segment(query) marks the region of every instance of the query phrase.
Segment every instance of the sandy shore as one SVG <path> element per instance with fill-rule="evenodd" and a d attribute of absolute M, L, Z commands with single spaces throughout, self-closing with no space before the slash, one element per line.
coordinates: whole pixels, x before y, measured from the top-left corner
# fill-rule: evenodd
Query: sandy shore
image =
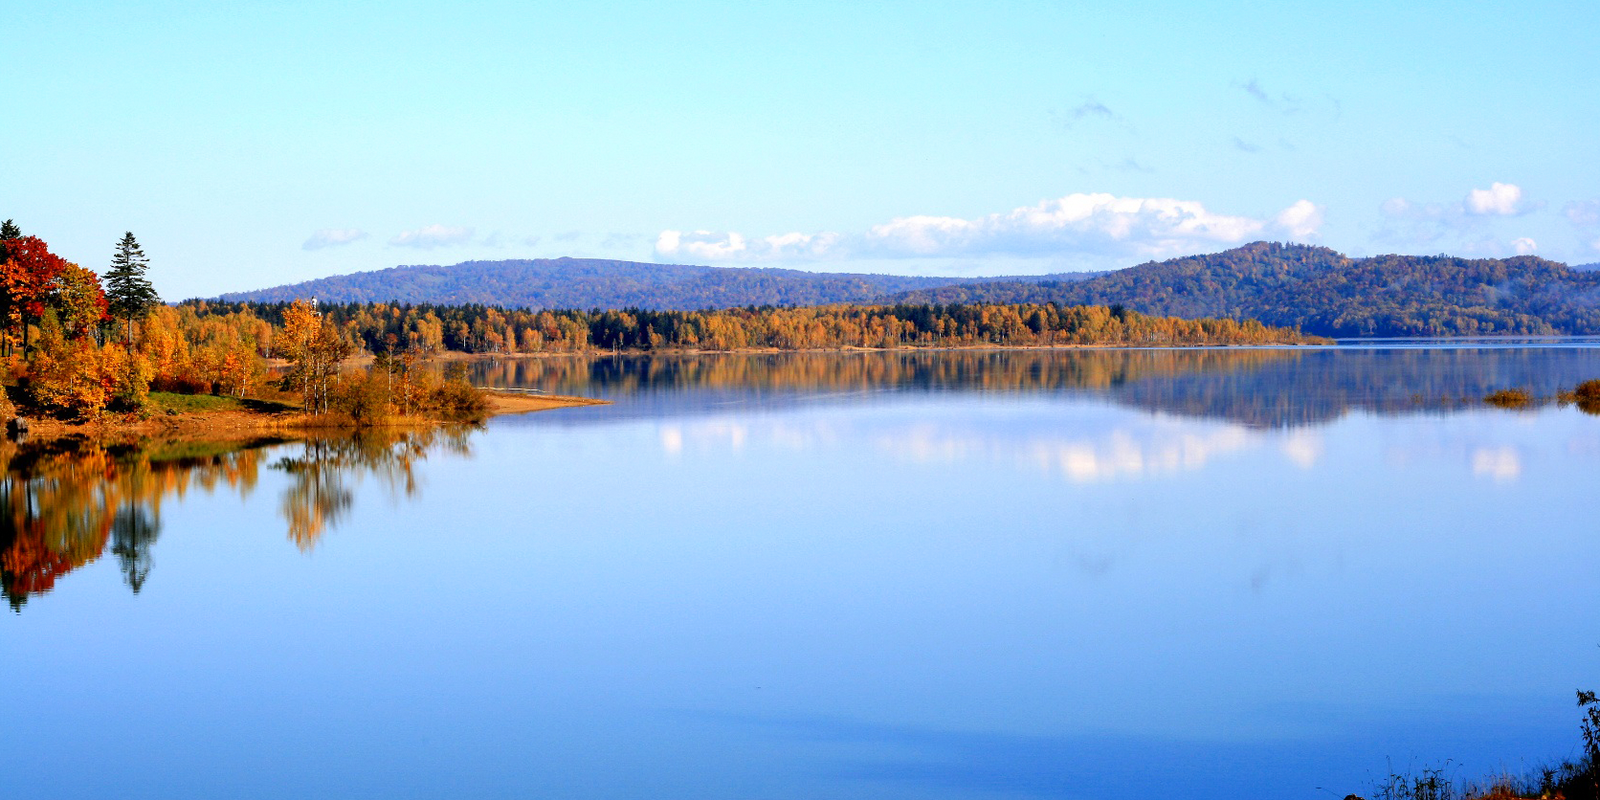
<path fill-rule="evenodd" d="M 516 414 L 575 406 L 608 405 L 610 401 L 572 396 L 556 395 L 537 395 L 522 393 L 487 390 L 485 393 L 489 398 L 491 415 Z"/>

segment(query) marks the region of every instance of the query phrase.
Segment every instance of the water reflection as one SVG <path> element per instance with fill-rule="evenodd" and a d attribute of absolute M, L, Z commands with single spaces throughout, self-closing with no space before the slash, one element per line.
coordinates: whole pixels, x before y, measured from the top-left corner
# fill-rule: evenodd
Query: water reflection
<path fill-rule="evenodd" d="M 166 445 L 111 457 L 85 443 L 70 464 L 57 452 L 6 450 L 4 558 L 57 567 L 5 574 L 8 599 L 96 555 L 105 562 L 9 621 L 0 649 L 10 670 L 0 700 L 25 726 L 3 744 L 13 763 L 0 794 L 17 797 L 206 796 L 255 775 L 257 794 L 292 797 L 561 795 L 574 797 L 965 798 L 1021 796 L 1300 798 L 1358 790 L 1386 764 L 1462 762 L 1473 775 L 1509 758 L 1560 755 L 1573 745 L 1571 688 L 1593 685 L 1599 551 L 1588 502 L 1600 463 L 1600 419 L 1553 407 L 1515 414 L 1476 404 L 1412 408 L 1410 393 L 1468 395 L 1472 382 L 1570 385 L 1596 372 L 1593 355 L 1479 352 L 1470 355 L 1301 351 L 952 354 L 952 366 L 866 353 L 800 359 L 800 389 L 784 388 L 784 358 L 681 364 L 620 360 L 589 391 L 634 387 L 617 405 L 495 419 L 484 438 L 293 441 L 217 453 Z M 52 508 L 66 534 L 22 524 L 65 497 L 94 511 L 90 522 Z M 746 370 L 756 386 L 675 384 L 687 371 Z M 854 370 L 881 370 L 901 387 L 831 381 Z M 472 463 L 440 463 L 439 451 L 471 443 Z M 109 652 L 128 681 L 104 681 Z M 940 376 L 963 370 L 985 389 Z M 384 487 L 405 505 L 379 509 Z"/>
<path fill-rule="evenodd" d="M 731 405 L 774 407 L 833 400 L 855 402 L 872 393 L 1046 393 L 1103 398 L 1120 405 L 1174 415 L 1229 421 L 1258 429 L 1321 426 L 1355 410 L 1387 416 L 1446 413 L 1481 407 L 1481 397 L 1503 388 L 1522 387 L 1537 397 L 1553 397 L 1585 380 L 1600 378 L 1600 347 L 1589 341 L 1566 347 L 1398 347 L 907 351 L 828 353 L 717 354 L 696 356 L 566 357 L 503 359 L 475 364 L 472 380 L 481 385 L 539 388 L 554 392 L 628 399 L 607 413 L 568 418 L 573 425 L 627 417 L 715 413 Z"/>
<path fill-rule="evenodd" d="M 288 524 L 288 537 L 303 551 L 311 551 L 326 530 L 339 523 L 353 506 L 353 482 L 366 475 L 376 478 L 392 497 L 416 498 L 420 488 L 417 465 L 433 451 L 468 457 L 472 455 L 470 437 L 476 429 L 468 427 L 449 427 L 421 432 L 366 432 L 352 437 L 308 439 L 300 443 L 298 453 L 283 456 L 271 466 L 288 474 L 292 480 L 282 495 L 280 514 Z"/>
<path fill-rule="evenodd" d="M 187 442 L 112 443 L 76 438 L 32 444 L 0 443 L 0 590 L 14 611 L 34 596 L 50 592 L 60 577 L 101 557 L 109 548 L 129 589 L 137 594 L 147 582 L 153 564 L 152 547 L 160 538 L 162 504 L 197 490 L 210 494 L 224 489 L 246 499 L 256 489 L 263 465 L 289 476 L 279 507 L 290 540 L 304 552 L 313 549 L 322 535 L 343 520 L 353 502 L 353 483 L 371 475 L 395 497 L 415 497 L 420 487 L 417 465 L 434 451 L 470 457 L 473 428 L 455 427 L 422 431 L 375 431 L 351 437 L 319 437 L 293 442 L 277 437 L 225 443 Z"/>
<path fill-rule="evenodd" d="M 817 394 L 850 394 L 891 390 L 953 391 L 1027 391 L 1045 389 L 1108 389 L 1137 381 L 1201 372 L 1223 372 L 1300 359 L 1303 351 L 1294 349 L 1246 348 L 1220 349 L 1186 348 L 1180 349 L 980 350 L 763 353 L 601 357 L 562 357 L 498 359 L 474 364 L 471 379 L 480 385 L 535 387 L 566 394 L 630 395 L 690 390 L 731 389 L 743 392 L 803 392 Z"/>

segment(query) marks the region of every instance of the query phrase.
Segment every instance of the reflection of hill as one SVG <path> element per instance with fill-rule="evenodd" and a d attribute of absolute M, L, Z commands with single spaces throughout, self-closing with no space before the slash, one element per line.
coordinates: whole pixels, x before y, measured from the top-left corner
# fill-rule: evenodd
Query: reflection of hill
<path fill-rule="evenodd" d="M 473 381 L 482 385 L 536 387 L 554 392 L 608 397 L 625 401 L 589 418 L 593 422 L 630 416 L 674 416 L 715 413 L 734 405 L 772 407 L 824 400 L 829 396 L 881 392 L 1040 392 L 1094 396 L 1148 410 L 1270 427 L 1316 424 L 1335 419 L 1353 408 L 1387 415 L 1459 407 L 1497 389 L 1520 386 L 1545 396 L 1600 374 L 1600 348 L 1531 346 L 1470 348 L 1158 349 L 986 350 L 741 354 L 583 358 L 506 359 L 474 365 Z"/>
<path fill-rule="evenodd" d="M 1465 349 L 1419 348 L 1383 349 L 1333 349 L 1302 353 L 1299 358 L 1263 364 L 1254 369 L 1194 374 L 1170 381 L 1147 381 L 1127 386 L 1115 395 L 1118 402 L 1146 409 L 1198 417 L 1217 418 L 1260 427 L 1292 427 L 1325 423 L 1353 410 L 1389 415 L 1481 407 L 1481 397 L 1500 389 L 1523 386 L 1536 396 L 1548 397 L 1600 374 L 1600 349 L 1582 348 L 1529 347 Z"/>
<path fill-rule="evenodd" d="M 136 594 L 144 584 L 152 564 L 151 547 L 160 535 L 162 502 L 198 489 L 209 494 L 224 488 L 247 497 L 253 490 L 271 445 L 282 445 L 283 439 L 221 444 L 189 442 L 134 446 L 70 439 L 29 446 L 0 441 L 0 590 L 15 611 L 32 596 L 49 592 L 62 575 L 99 558 L 108 548 L 117 558 L 125 581 Z M 335 523 L 351 502 L 350 478 L 372 474 L 394 492 L 412 496 L 418 488 L 414 467 L 432 449 L 468 453 L 467 431 L 432 431 L 386 432 L 345 439 L 314 439 L 299 444 L 300 451 L 273 464 L 292 476 L 281 507 L 292 540 L 302 549 L 310 549 L 328 526 Z"/>

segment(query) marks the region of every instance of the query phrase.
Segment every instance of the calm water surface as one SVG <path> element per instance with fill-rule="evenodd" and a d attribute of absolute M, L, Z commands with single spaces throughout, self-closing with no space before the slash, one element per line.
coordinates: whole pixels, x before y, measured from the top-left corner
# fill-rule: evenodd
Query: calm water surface
<path fill-rule="evenodd" d="M 495 419 L 485 429 L 321 442 L 260 442 L 241 451 L 159 443 L 144 449 L 0 447 L 11 468 L 0 489 L 6 618 L 0 621 L 0 797 L 540 798 L 1315 798 L 1363 791 L 1388 768 L 1444 764 L 1468 776 L 1576 754 L 1575 688 L 1600 688 L 1600 545 L 1593 514 L 1600 475 L 1600 417 L 1552 404 L 1517 413 L 1483 407 L 1474 398 L 1515 385 L 1545 395 L 1600 375 L 1600 348 L 1572 341 L 1503 346 L 811 355 L 523 361 L 479 366 L 478 381 L 611 397 L 617 404 Z"/>

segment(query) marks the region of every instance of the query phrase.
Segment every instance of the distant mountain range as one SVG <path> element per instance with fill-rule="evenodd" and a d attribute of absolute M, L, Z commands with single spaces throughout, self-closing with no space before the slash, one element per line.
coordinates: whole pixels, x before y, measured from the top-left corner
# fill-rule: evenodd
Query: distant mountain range
<path fill-rule="evenodd" d="M 1298 326 L 1307 333 L 1336 337 L 1582 334 L 1600 334 L 1600 272 L 1580 270 L 1532 256 L 1472 260 L 1447 256 L 1381 256 L 1353 259 L 1324 247 L 1258 242 L 1219 253 L 1148 263 L 1079 281 L 996 281 L 983 284 L 924 288 L 892 295 L 888 300 L 910 304 L 997 303 L 1120 304 L 1145 314 L 1196 317 L 1252 318 L 1273 326 Z"/>
<path fill-rule="evenodd" d="M 865 303 L 890 294 L 963 282 L 1022 279 L 927 278 L 874 274 L 819 273 L 775 268 L 725 268 L 591 259 L 561 258 L 530 260 L 472 261 L 449 266 L 409 266 L 338 276 L 255 291 L 224 294 L 219 299 L 226 301 L 280 302 L 313 297 L 326 302 L 384 302 L 448 304 L 478 304 L 541 309 L 610 309 L 695 310 L 756 305 L 804 306 L 843 303 Z M 1089 277 L 1092 273 L 1077 273 L 1053 278 Z"/>
<path fill-rule="evenodd" d="M 1164 316 L 1253 318 L 1274 326 L 1298 326 L 1307 333 L 1332 336 L 1445 336 L 1511 334 L 1600 334 L 1600 264 L 1572 267 L 1531 256 L 1472 260 L 1446 256 L 1382 256 L 1354 259 L 1324 247 L 1258 242 L 1219 253 L 1152 262 L 1108 273 L 1079 273 L 974 279 L 826 273 L 767 268 L 725 268 L 572 258 L 467 262 L 451 266 L 405 266 L 221 296 L 224 301 L 281 302 L 310 296 L 326 302 L 383 302 L 491 305 L 534 308 L 693 310 L 754 305 L 806 306 L 839 303 L 1056 303 L 1064 305 L 1121 305 L 1141 313 Z"/>

